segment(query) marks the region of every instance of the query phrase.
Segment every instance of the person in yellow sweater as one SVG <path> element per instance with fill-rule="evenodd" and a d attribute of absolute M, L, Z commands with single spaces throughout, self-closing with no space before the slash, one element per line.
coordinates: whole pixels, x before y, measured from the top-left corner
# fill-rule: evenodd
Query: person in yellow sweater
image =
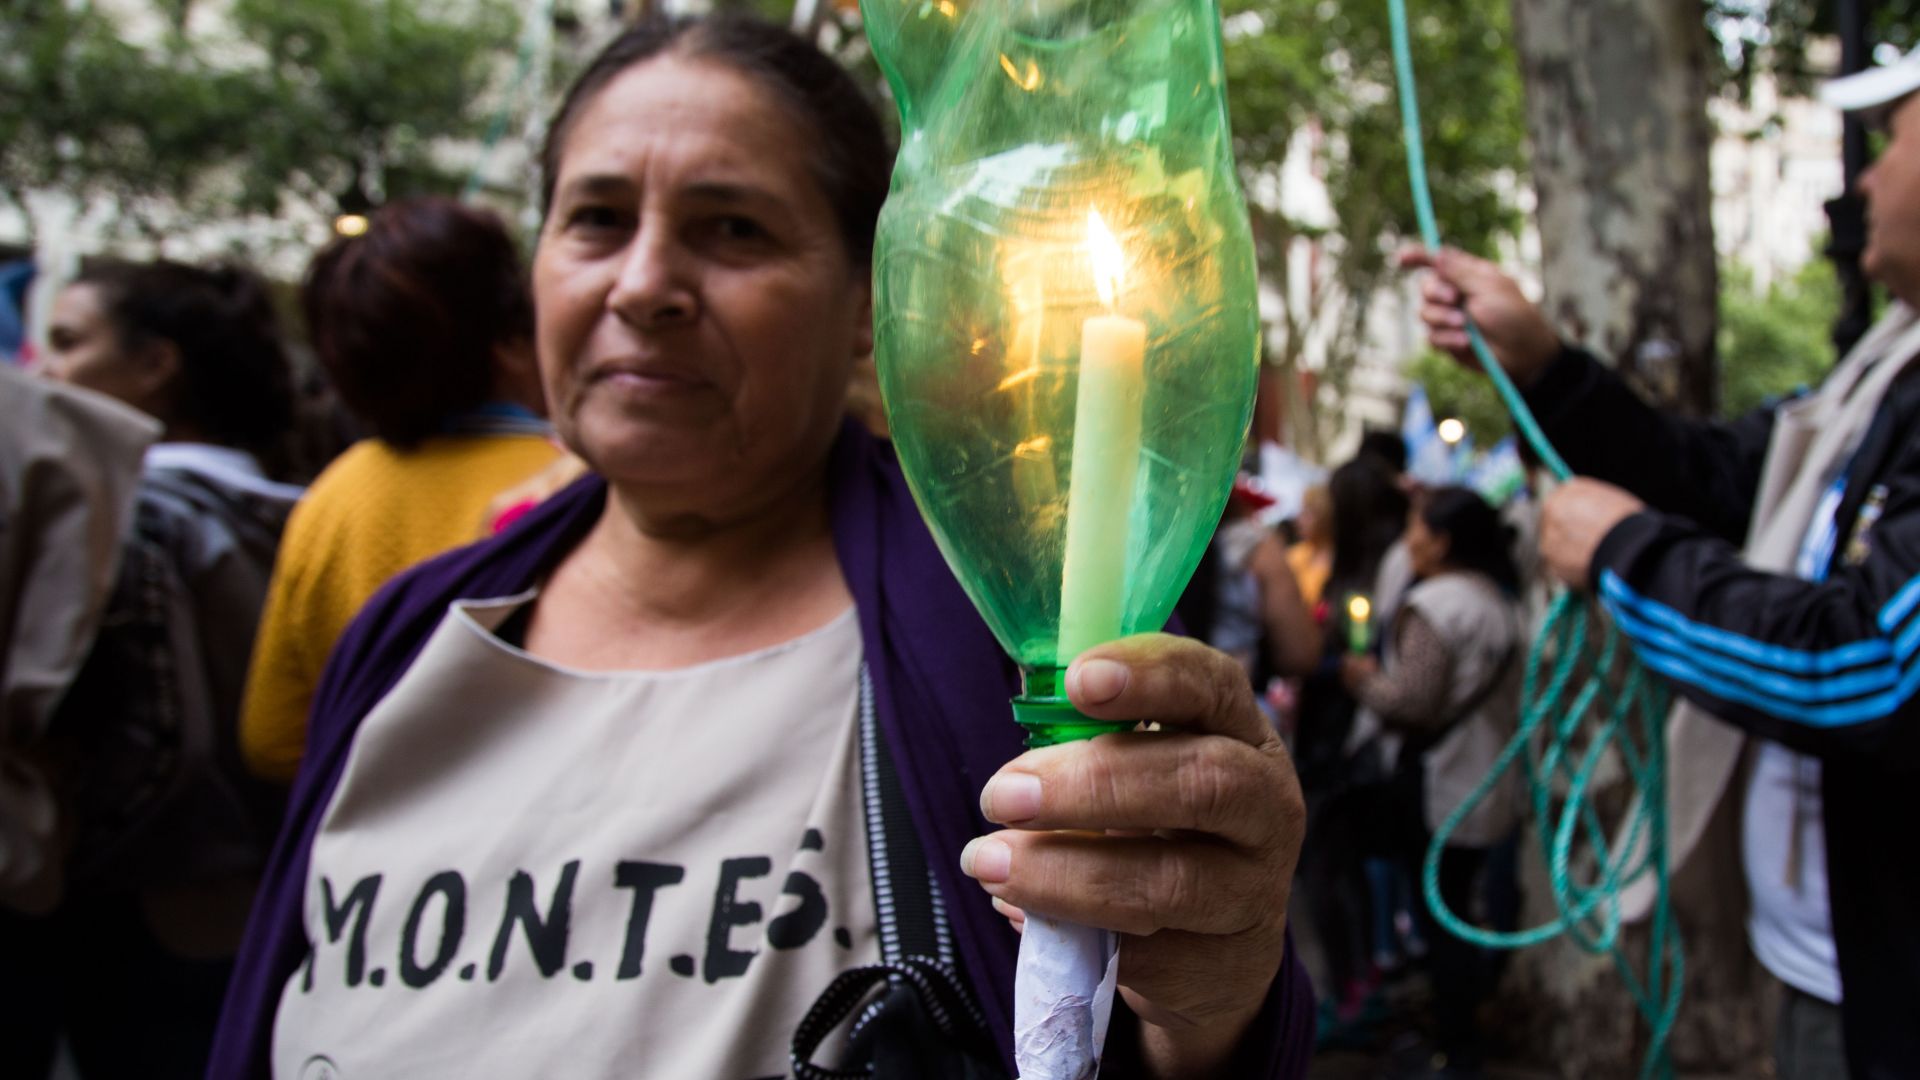
<path fill-rule="evenodd" d="M 1300 539 L 1288 548 L 1286 558 L 1309 609 L 1319 604 L 1332 567 L 1333 555 L 1333 519 L 1329 488 L 1324 484 L 1316 484 L 1306 489 L 1297 522 Z"/>
<path fill-rule="evenodd" d="M 420 561 L 483 537 L 493 526 L 490 508 L 505 490 L 523 485 L 557 464 L 561 454 L 549 440 L 532 344 L 533 312 L 519 257 L 503 224 L 493 214 L 441 198 L 394 203 L 374 214 L 364 235 L 338 239 L 313 259 L 301 298 L 311 340 L 342 401 L 373 436 L 352 446 L 320 475 L 294 510 L 282 541 L 253 656 L 241 719 L 241 745 L 248 768 L 262 778 L 289 783 L 302 758 L 311 699 L 334 643 L 361 606 L 391 577 Z"/>

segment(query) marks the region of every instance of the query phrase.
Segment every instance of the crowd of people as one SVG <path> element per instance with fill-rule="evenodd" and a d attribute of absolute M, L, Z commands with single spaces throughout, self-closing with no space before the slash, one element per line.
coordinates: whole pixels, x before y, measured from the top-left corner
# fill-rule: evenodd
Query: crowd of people
<path fill-rule="evenodd" d="M 163 263 L 94 262 L 57 294 L 50 315 L 44 385 L 8 386 L 39 409 L 119 415 L 132 435 L 47 447 L 71 473 L 60 493 L 20 504 L 27 526 L 45 526 L 63 497 L 120 538 L 115 545 L 90 544 L 86 563 L 39 581 L 71 616 L 56 620 L 65 687 L 54 705 L 8 711 L 7 766 L 46 824 L 0 857 L 10 881 L 4 927 L 6 1039 L 0 1050 L 8 1075 L 45 1076 L 60 1042 L 84 1075 L 197 1075 L 205 1069 L 216 1023 L 303 744 L 307 708 L 334 640 L 366 599 L 391 576 L 423 558 L 487 535 L 487 504 L 555 461 L 531 364 L 532 312 L 512 239 L 498 218 L 444 199 L 389 206 L 367 236 L 339 240 L 315 258 L 301 294 L 319 364 L 360 429 L 370 432 L 307 486 L 301 465 L 298 383 L 267 283 L 246 269 Z M 61 430 L 26 412 L 9 433 L 50 439 Z M 16 624 L 42 628 L 47 609 L 21 599 Z M 22 462 L 23 489 L 48 483 Z"/>
<path fill-rule="evenodd" d="M 855 80 L 806 42 L 753 19 L 724 16 L 639 24 L 616 38 L 568 89 L 540 158 L 542 227 L 527 263 L 497 216 L 447 199 L 395 201 L 311 259 L 296 306 L 318 369 L 302 373 L 267 283 L 237 266 L 90 262 L 53 302 L 43 378 L 0 370 L 0 1074 L 42 1078 L 63 1051 L 81 1077 L 550 1075 L 991 1077 L 1009 1075 L 1017 936 L 1030 910 L 1122 934 L 1106 1072 L 1133 1077 L 1304 1077 L 1315 1046 L 1366 1038 L 1395 979 L 1421 975 L 1431 1074 L 1479 1076 L 1499 962 L 1438 927 L 1417 884 L 1423 853 L 1514 732 L 1535 573 L 1590 591 L 1686 702 L 1671 731 L 1697 805 L 1674 810 L 1683 856 L 1713 842 L 1741 844 L 1756 956 L 1785 986 L 1777 1061 L 1785 1078 L 1906 1075 L 1920 1056 L 1903 989 L 1916 966 L 1914 866 L 1892 858 L 1912 738 L 1915 454 L 1905 442 L 1920 392 L 1902 373 L 1920 348 L 1920 79 L 1838 84 L 1839 104 L 1889 116 L 1891 141 L 1866 190 L 1876 214 L 1867 268 L 1903 301 L 1818 392 L 1726 426 L 1663 417 L 1557 332 L 1498 267 L 1456 252 L 1412 251 L 1433 344 L 1466 360 L 1470 316 L 1577 469 L 1541 506 L 1537 564 L 1498 509 L 1470 489 L 1413 483 L 1398 437 L 1372 432 L 1278 530 L 1257 485 L 1238 485 L 1178 614 L 1184 629 L 1091 648 L 1068 669 L 1066 693 L 1087 716 L 1166 728 L 1025 752 L 1005 710 L 1019 678 L 944 564 L 883 437 L 848 414 L 871 363 L 873 234 L 893 163 L 884 126 Z M 1521 795 L 1511 776 L 1459 823 L 1440 858 L 1439 894 L 1456 914 L 1494 929 L 1516 924 Z M 319 383 L 359 437 L 348 447 L 310 436 Z M 1729 842 L 1706 828 L 1722 800 L 1740 800 L 1744 832 Z"/>
<path fill-rule="evenodd" d="M 1230 654 L 1243 648 L 1254 684 L 1274 705 L 1270 716 L 1289 744 L 1309 809 L 1293 916 L 1320 993 L 1316 1039 L 1322 1046 L 1395 1050 L 1389 1057 L 1418 1059 L 1443 1076 L 1475 1076 L 1487 1057 L 1478 1012 L 1491 997 L 1499 960 L 1437 928 L 1415 884 L 1433 833 L 1487 773 L 1513 734 L 1529 627 L 1513 530 L 1493 503 L 1465 487 L 1419 485 L 1405 473 L 1406 449 L 1396 433 L 1370 432 L 1353 458 L 1306 492 L 1297 517 L 1266 526 L 1245 513 L 1246 489 L 1237 489 L 1208 562 L 1194 578 L 1179 611 L 1187 629 Z M 1453 831 L 1441 863 L 1441 893 L 1452 912 L 1484 925 L 1511 930 L 1520 912 L 1514 857 L 1519 837 L 1519 777 L 1509 773 Z M 1238 554 L 1270 545 L 1277 555 L 1265 568 Z M 1426 993 L 1389 993 L 1417 976 Z"/>

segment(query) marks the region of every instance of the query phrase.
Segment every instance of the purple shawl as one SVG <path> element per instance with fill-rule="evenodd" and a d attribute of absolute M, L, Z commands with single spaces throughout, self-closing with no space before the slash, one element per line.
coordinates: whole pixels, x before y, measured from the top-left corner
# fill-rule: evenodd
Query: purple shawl
<path fill-rule="evenodd" d="M 950 914 L 961 962 L 1011 1071 L 1011 995 L 1018 940 L 981 889 L 959 871 L 959 853 L 969 840 L 993 828 L 978 813 L 978 792 L 996 769 L 1022 752 L 1021 736 L 1006 702 L 1019 689 L 1016 672 L 949 571 L 909 494 L 889 445 L 848 421 L 830 457 L 832 522 L 839 559 L 858 608 L 867 665 L 873 677 L 877 711 L 923 844 Z M 605 485 L 591 476 L 566 489 L 497 537 L 434 559 L 393 580 L 370 601 L 336 645 L 315 698 L 307 749 L 228 991 L 208 1073 L 212 1080 L 269 1076 L 272 1024 L 283 988 L 309 951 L 301 917 L 310 846 L 339 779 L 360 722 L 408 669 L 454 599 L 512 595 L 536 584 L 584 538 L 604 506 Z M 1290 947 L 1260 1014 L 1224 1076 L 1294 1080 L 1305 1075 L 1312 1039 L 1312 990 Z M 1108 1073 L 1128 1073 L 1123 1036 L 1131 1018 L 1117 1017 Z"/>

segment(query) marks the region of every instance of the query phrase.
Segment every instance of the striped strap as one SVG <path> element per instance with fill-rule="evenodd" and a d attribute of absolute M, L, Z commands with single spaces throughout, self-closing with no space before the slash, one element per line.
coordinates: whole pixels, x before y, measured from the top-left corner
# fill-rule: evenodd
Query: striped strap
<path fill-rule="evenodd" d="M 951 929 L 937 885 L 915 831 L 898 773 L 877 721 L 871 675 L 863 663 L 860 674 L 859 715 L 863 802 L 882 963 L 843 972 L 820 996 L 796 1030 L 789 1056 L 796 1080 L 840 1080 L 873 1076 L 872 1062 L 836 1069 L 813 1064 L 813 1055 L 832 1032 L 858 1012 L 849 1037 L 849 1045 L 862 1046 L 870 1024 L 886 1009 L 919 1006 L 942 1037 L 955 1046 L 991 1045 L 986 1022 L 955 962 Z"/>

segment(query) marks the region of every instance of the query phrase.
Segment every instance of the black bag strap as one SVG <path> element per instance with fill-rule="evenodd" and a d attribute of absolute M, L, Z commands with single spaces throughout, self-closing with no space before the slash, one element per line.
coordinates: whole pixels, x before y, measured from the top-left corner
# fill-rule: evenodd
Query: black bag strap
<path fill-rule="evenodd" d="M 955 962 L 951 929 L 938 888 L 917 835 L 896 766 L 877 721 L 871 675 L 863 663 L 860 673 L 859 711 L 862 793 L 873 890 L 883 962 L 844 972 L 831 983 L 795 1029 L 789 1060 L 796 1080 L 867 1080 L 872 1077 L 919 1076 L 991 1077 L 1001 1075 L 986 1022 Z M 817 1066 L 811 1058 L 827 1037 L 858 1011 L 848 1042 L 852 1062 L 836 1067 Z"/>
<path fill-rule="evenodd" d="M 1002 1075 L 986 1054 L 991 1046 L 963 981 L 952 967 L 924 957 L 910 957 L 902 961 L 852 969 L 836 977 L 797 1027 L 791 1051 L 794 1076 L 800 1080 L 866 1080 L 870 1078 L 995 1077 Z M 819 1066 L 810 1060 L 826 1037 L 871 998 L 847 1037 L 852 1063 L 836 1067 Z M 921 1063 L 896 1071 L 876 1069 L 876 1061 L 887 1057 Z"/>

